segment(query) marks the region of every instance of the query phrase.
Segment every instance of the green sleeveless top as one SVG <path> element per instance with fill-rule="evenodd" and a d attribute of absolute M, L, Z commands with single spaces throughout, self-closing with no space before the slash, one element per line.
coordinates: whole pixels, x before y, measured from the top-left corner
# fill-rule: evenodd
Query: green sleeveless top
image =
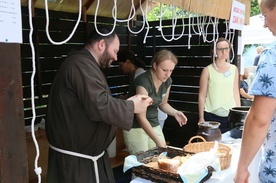
<path fill-rule="evenodd" d="M 158 109 L 157 109 L 159 105 L 163 100 L 169 87 L 171 86 L 172 80 L 171 78 L 168 78 L 167 81 L 162 83 L 157 93 L 156 92 L 155 88 L 151 74 L 152 73 L 148 70 L 135 78 L 132 84 L 134 85 L 130 86 L 129 95 L 132 96 L 136 94 L 136 88 L 137 86 L 141 86 L 145 88 L 148 93 L 148 94 L 153 100 L 153 104 L 147 108 L 146 116 L 152 127 L 155 127 L 159 125 L 158 116 Z M 132 128 L 141 128 L 141 127 L 137 120 L 135 115 Z"/>
<path fill-rule="evenodd" d="M 234 86 L 235 74 L 235 66 L 231 64 L 229 70 L 224 73 L 221 73 L 214 69 L 212 65 L 207 66 L 209 73 L 208 90 L 206 98 L 205 109 L 206 112 L 209 112 L 215 114 L 219 116 L 224 117 L 228 116 L 229 112 L 229 109 L 236 106 L 233 90 Z"/>

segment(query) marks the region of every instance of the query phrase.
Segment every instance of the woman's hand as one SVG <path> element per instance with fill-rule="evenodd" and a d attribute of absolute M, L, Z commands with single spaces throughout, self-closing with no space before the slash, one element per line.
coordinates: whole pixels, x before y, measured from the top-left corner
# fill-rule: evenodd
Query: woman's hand
<path fill-rule="evenodd" d="M 198 122 L 205 122 L 204 118 L 199 118 Z"/>
<path fill-rule="evenodd" d="M 237 183 L 247 183 L 249 182 L 249 178 L 250 174 L 248 170 L 248 168 L 246 171 L 242 172 L 237 171 L 235 176 L 234 178 L 234 182 Z"/>
<path fill-rule="evenodd" d="M 159 139 L 157 143 L 156 144 L 157 147 L 167 148 L 167 147 L 166 143 Z"/>
<path fill-rule="evenodd" d="M 187 117 L 180 111 L 176 111 L 174 114 L 174 116 L 177 121 L 181 127 L 187 123 Z"/>

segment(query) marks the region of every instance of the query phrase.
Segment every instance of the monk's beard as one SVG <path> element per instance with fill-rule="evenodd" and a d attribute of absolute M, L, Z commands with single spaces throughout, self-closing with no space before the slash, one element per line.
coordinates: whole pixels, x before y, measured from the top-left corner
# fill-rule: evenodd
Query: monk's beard
<path fill-rule="evenodd" d="M 106 69 L 109 68 L 111 63 L 110 62 L 112 59 L 112 57 L 109 53 L 107 48 L 106 47 L 103 53 L 99 58 L 99 64 L 102 69 Z"/>

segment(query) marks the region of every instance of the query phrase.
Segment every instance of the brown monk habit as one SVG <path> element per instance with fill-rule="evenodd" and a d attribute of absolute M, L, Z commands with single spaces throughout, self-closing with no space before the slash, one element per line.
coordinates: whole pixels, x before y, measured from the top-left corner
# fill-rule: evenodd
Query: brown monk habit
<path fill-rule="evenodd" d="M 116 99 L 112 97 L 105 77 L 94 58 L 86 49 L 82 50 L 69 54 L 57 73 L 49 99 L 46 126 L 46 132 L 48 140 L 51 145 L 64 150 L 85 154 L 85 155 L 96 156 L 105 151 L 105 154 L 97 161 L 99 172 L 99 179 L 101 183 L 110 183 L 115 182 L 112 170 L 106 150 L 115 136 L 116 130 L 116 126 L 126 130 L 130 130 L 133 121 L 134 111 L 134 105 L 132 101 Z M 87 159 L 65 154 L 56 151 L 50 148 L 47 177 L 47 183 L 92 183 L 96 182 L 94 164 L 92 160 Z"/>

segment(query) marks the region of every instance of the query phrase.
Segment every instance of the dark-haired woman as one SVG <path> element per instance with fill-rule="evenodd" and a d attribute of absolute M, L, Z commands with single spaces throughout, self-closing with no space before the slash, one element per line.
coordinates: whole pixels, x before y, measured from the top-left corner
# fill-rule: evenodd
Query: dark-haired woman
<path fill-rule="evenodd" d="M 145 72 L 146 65 L 144 61 L 135 55 L 132 51 L 128 50 L 121 50 L 123 51 L 119 51 L 117 55 L 117 60 L 119 67 L 119 68 L 124 74 L 128 74 L 129 76 L 129 84 L 131 87 L 132 82 L 136 77 Z M 127 99 L 129 95 L 127 93 L 119 97 L 122 99 Z"/>

